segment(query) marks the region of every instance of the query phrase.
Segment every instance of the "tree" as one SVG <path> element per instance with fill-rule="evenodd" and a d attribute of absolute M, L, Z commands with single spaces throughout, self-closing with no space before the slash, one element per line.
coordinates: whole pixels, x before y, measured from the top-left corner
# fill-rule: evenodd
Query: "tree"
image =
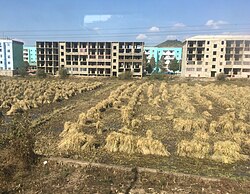
<path fill-rule="evenodd" d="M 150 63 L 147 63 L 146 66 L 146 71 L 150 74 L 153 70 L 153 69 Z"/>
<path fill-rule="evenodd" d="M 153 55 L 150 60 L 150 64 L 153 69 L 155 66 L 155 59 Z"/>
<path fill-rule="evenodd" d="M 171 70 L 175 72 L 176 71 L 181 70 L 181 62 L 176 59 L 175 57 L 174 59 L 170 61 L 169 65 L 168 69 L 169 67 L 169 70 Z"/>
<path fill-rule="evenodd" d="M 45 78 L 47 76 L 43 68 L 38 68 L 36 74 L 37 77 L 41 78 Z"/>
<path fill-rule="evenodd" d="M 162 55 L 158 63 L 158 67 L 161 71 L 162 72 L 166 71 L 165 70 L 165 60 L 163 55 Z"/>
<path fill-rule="evenodd" d="M 18 70 L 18 74 L 23 77 L 27 76 L 28 75 L 29 63 L 26 61 L 25 61 L 19 66 Z"/>
<path fill-rule="evenodd" d="M 143 54 L 143 69 L 146 69 L 147 63 L 148 65 L 147 58 L 145 52 Z"/>
<path fill-rule="evenodd" d="M 65 79 L 69 77 L 67 69 L 63 68 L 62 67 L 59 71 L 59 76 L 61 79 Z"/>

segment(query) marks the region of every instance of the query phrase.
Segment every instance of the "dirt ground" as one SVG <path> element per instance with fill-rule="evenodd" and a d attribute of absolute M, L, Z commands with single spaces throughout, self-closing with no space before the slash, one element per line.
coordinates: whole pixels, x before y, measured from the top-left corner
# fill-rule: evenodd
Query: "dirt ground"
<path fill-rule="evenodd" d="M 197 159 L 177 156 L 176 152 L 176 142 L 179 142 L 183 137 L 190 138 L 190 134 L 185 132 L 177 132 L 173 130 L 165 130 L 173 127 L 165 117 L 166 111 L 161 107 L 167 107 L 167 103 L 160 106 L 149 106 L 143 103 L 146 99 L 146 90 L 143 92 L 144 98 L 140 106 L 136 106 L 136 110 L 135 117 L 143 121 L 139 130 L 135 132 L 138 135 L 145 135 L 146 130 L 152 130 L 155 137 L 163 142 L 166 146 L 171 155 L 170 157 L 147 155 L 106 152 L 102 147 L 108 134 L 112 131 L 118 131 L 123 125 L 121 121 L 121 115 L 119 110 L 111 108 L 102 113 L 103 131 L 101 135 L 96 135 L 97 143 L 100 147 L 94 150 L 77 153 L 63 153 L 58 151 L 59 135 L 63 130 L 65 121 L 76 122 L 80 113 L 85 112 L 99 102 L 107 98 L 113 90 L 125 83 L 132 82 L 115 79 L 106 79 L 100 78 L 98 81 L 104 82 L 101 87 L 72 97 L 70 99 L 45 105 L 13 116 L 5 116 L 1 117 L 0 130 L 2 135 L 7 131 L 13 120 L 18 120 L 20 125 L 25 121 L 29 122 L 33 131 L 35 142 L 35 153 L 39 155 L 37 162 L 31 169 L 18 173 L 10 173 L 9 180 L 6 179 L 6 172 L 0 172 L 0 186 L 0 193 L 248 193 L 250 190 L 250 171 L 249 161 L 242 161 L 231 164 L 224 164 L 206 159 Z M 129 169 L 122 169 L 80 165 L 77 161 L 114 165 Z M 0 144 L 0 161 L 3 167 L 8 151 L 4 144 Z M 144 115 L 156 115 L 165 118 L 157 121 L 145 120 Z M 224 83 L 240 86 L 250 85 L 249 81 L 245 83 L 241 81 L 233 81 Z M 160 170 L 156 172 L 139 172 L 138 167 L 142 167 Z M 89 126 L 83 132 L 94 135 L 96 131 L 95 127 Z M 65 163 L 59 160 L 67 158 L 73 159 L 76 163 Z M 164 81 L 152 80 L 149 82 L 159 86 Z M 167 83 L 171 88 L 171 85 L 184 83 L 181 79 L 177 84 L 174 80 Z M 145 82 L 145 80 L 132 80 L 139 85 Z M 197 84 L 197 81 L 186 81 L 188 85 L 192 85 Z M 205 85 L 211 82 L 210 81 L 199 81 L 198 84 Z M 51 157 L 62 158 L 57 161 L 45 159 Z M 244 147 L 244 152 L 249 155 L 250 151 L 249 147 Z M 90 82 L 94 79 L 81 79 L 83 81 Z M 123 102 L 124 106 L 130 99 L 126 99 Z M 3 115 L 7 110 L 2 110 Z M 220 114 L 216 110 L 214 114 Z M 72 82 L 80 80 L 73 79 Z"/>

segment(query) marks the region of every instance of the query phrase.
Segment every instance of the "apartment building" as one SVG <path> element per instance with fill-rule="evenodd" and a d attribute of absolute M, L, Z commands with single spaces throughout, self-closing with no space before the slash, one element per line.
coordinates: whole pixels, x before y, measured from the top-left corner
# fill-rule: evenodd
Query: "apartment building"
<path fill-rule="evenodd" d="M 147 59 L 148 64 L 153 56 L 155 59 L 155 63 L 158 64 L 162 57 L 163 55 L 165 62 L 166 68 L 167 70 L 169 63 L 172 61 L 170 60 L 177 59 L 179 61 L 181 60 L 182 56 L 182 48 L 178 48 L 166 47 L 162 48 L 154 47 L 149 47 L 145 46 L 144 48 L 146 57 Z"/>
<path fill-rule="evenodd" d="M 23 60 L 27 62 L 28 62 L 30 67 L 29 66 L 30 71 L 36 70 L 37 64 L 37 60 L 36 47 L 34 46 L 24 46 L 23 51 Z"/>
<path fill-rule="evenodd" d="M 217 35 L 213 36 L 195 36 L 186 40 L 183 47 L 182 72 L 182 76 L 189 77 L 215 77 L 219 73 L 224 72 L 228 77 L 249 78 L 250 76 L 250 36 L 244 36 L 222 35 Z"/>
<path fill-rule="evenodd" d="M 43 68 L 47 73 L 56 74 L 60 68 L 66 68 L 69 74 L 73 75 L 94 76 L 113 76 L 117 77 L 120 74 L 126 71 L 132 72 L 134 77 L 142 77 L 143 67 L 143 54 L 144 42 L 54 42 L 40 41 L 36 42 L 37 56 L 37 68 Z"/>
<path fill-rule="evenodd" d="M 0 75 L 8 76 L 12 76 L 16 74 L 16 70 L 23 64 L 23 42 L 15 41 L 17 40 L 5 39 L 0 39 Z"/>

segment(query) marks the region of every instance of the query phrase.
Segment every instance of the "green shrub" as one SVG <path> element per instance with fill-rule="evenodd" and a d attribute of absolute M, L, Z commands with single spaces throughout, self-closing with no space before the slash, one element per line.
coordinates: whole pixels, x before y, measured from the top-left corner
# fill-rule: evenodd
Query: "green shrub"
<path fill-rule="evenodd" d="M 47 75 L 44 70 L 45 69 L 38 68 L 36 74 L 37 77 L 40 78 L 45 78 Z"/>
<path fill-rule="evenodd" d="M 133 73 L 129 71 L 125 71 L 127 72 L 124 72 L 120 74 L 119 73 L 119 77 L 118 75 L 119 79 L 123 80 L 127 80 L 132 79 L 133 75 Z"/>
<path fill-rule="evenodd" d="M 216 75 L 216 80 L 219 81 L 225 81 L 227 77 L 224 73 L 220 73 Z"/>
<path fill-rule="evenodd" d="M 69 77 L 67 70 L 68 69 L 62 68 L 59 70 L 59 76 L 61 79 L 65 79 Z"/>

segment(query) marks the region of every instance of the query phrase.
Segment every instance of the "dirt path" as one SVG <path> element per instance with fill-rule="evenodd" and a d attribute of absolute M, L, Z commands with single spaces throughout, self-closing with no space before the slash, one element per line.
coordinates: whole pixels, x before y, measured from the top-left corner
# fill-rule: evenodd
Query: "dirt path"
<path fill-rule="evenodd" d="M 110 169 L 123 171 L 130 172 L 134 171 L 135 167 L 128 167 L 120 165 L 106 164 L 103 163 L 87 162 L 80 160 L 71 159 L 67 158 L 57 157 L 47 157 L 42 159 L 45 161 L 47 160 L 50 161 L 54 161 L 62 165 L 69 165 L 77 167 L 77 166 L 86 167 L 94 167 Z M 139 173 L 160 173 L 166 175 L 173 175 L 178 177 L 182 177 L 193 178 L 205 181 L 214 182 L 218 182 L 221 180 L 216 178 L 211 178 L 202 176 L 187 174 L 181 173 L 177 173 L 165 171 L 160 170 L 152 168 L 136 167 L 136 171 Z"/>

